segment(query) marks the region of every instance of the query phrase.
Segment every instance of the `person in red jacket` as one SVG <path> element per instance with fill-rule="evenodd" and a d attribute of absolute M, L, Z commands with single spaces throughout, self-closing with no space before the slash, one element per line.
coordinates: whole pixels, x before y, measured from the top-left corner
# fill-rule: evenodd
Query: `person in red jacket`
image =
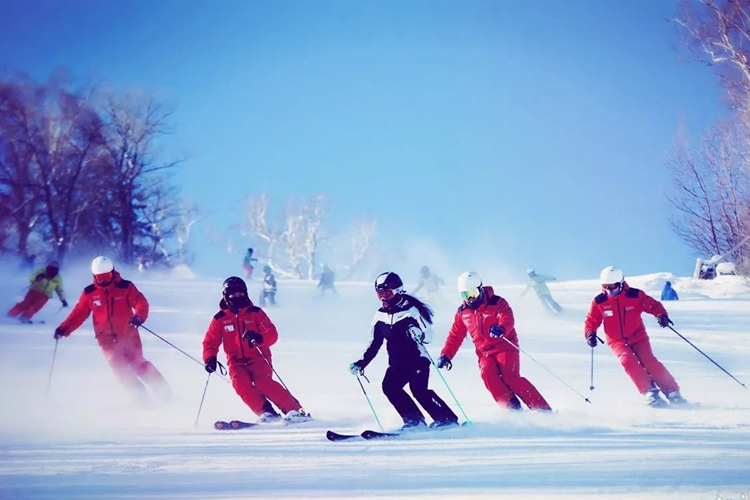
<path fill-rule="evenodd" d="M 658 301 L 639 289 L 631 288 L 625 281 L 623 272 L 611 265 L 602 270 L 600 276 L 603 292 L 596 296 L 592 302 L 585 321 L 584 332 L 588 345 L 593 348 L 597 346 L 597 329 L 603 324 L 607 343 L 615 354 L 640 393 L 644 395 L 648 404 L 652 406 L 662 406 L 666 404 L 659 394 L 660 390 L 664 393 L 671 404 L 679 404 L 687 402 L 681 395 L 676 381 L 667 369 L 653 354 L 648 335 L 641 317 L 644 312 L 655 316 L 663 329 L 672 323 L 664 306 Z"/>
<path fill-rule="evenodd" d="M 294 423 L 312 419 L 301 406 L 297 399 L 280 384 L 273 379 L 272 358 L 270 347 L 278 341 L 278 333 L 276 327 L 262 309 L 253 305 L 248 296 L 246 283 L 240 277 L 230 277 L 223 282 L 223 297 L 220 303 L 220 310 L 211 321 L 203 341 L 203 357 L 206 371 L 210 373 L 216 371 L 218 350 L 222 343 L 227 360 L 231 381 L 236 392 L 250 409 L 259 417 L 259 422 L 270 422 L 281 418 L 270 403 L 274 404 L 286 415 L 284 419 L 286 423 Z"/>
<path fill-rule="evenodd" d="M 522 409 L 519 398 L 532 410 L 551 410 L 550 406 L 532 383 L 520 375 L 520 362 L 518 337 L 515 329 L 513 312 L 506 300 L 494 293 L 492 287 L 483 285 L 480 276 L 474 272 L 465 272 L 458 278 L 458 289 L 463 299 L 463 303 L 456 313 L 445 344 L 438 361 L 438 368 L 452 369 L 452 361 L 468 332 L 474 342 L 482 379 L 497 403 L 510 409 L 517 410 Z"/>
<path fill-rule="evenodd" d="M 171 391 L 166 381 L 153 364 L 144 358 L 141 340 L 137 327 L 144 323 L 149 314 L 149 305 L 145 297 L 132 282 L 122 279 L 110 259 L 99 255 L 92 262 L 93 283 L 84 289 L 76 305 L 69 315 L 55 330 L 54 336 L 56 340 L 68 336 L 82 325 L 85 320 L 92 314 L 95 337 L 107 361 L 120 383 L 140 396 L 147 395 L 146 386 L 159 398 L 170 398 Z"/>

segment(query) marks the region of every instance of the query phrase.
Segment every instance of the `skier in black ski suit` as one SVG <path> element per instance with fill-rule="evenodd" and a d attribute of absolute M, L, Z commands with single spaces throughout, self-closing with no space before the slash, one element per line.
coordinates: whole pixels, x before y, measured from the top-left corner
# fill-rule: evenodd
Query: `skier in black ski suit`
<path fill-rule="evenodd" d="M 431 326 L 433 313 L 429 307 L 418 299 L 405 293 L 402 280 L 396 273 L 386 272 L 377 277 L 375 284 L 375 290 L 383 305 L 374 316 L 372 331 L 372 339 L 362 358 L 349 366 L 353 375 L 362 375 L 366 366 L 373 360 L 386 339 L 389 364 L 382 383 L 382 388 L 384 393 L 404 421 L 403 429 L 426 426 L 424 415 L 403 387 L 408 383 L 413 396 L 434 420 L 430 427 L 456 425 L 458 418 L 442 399 L 433 391 L 428 388 L 430 364 L 424 345 L 431 340 L 432 332 Z"/>

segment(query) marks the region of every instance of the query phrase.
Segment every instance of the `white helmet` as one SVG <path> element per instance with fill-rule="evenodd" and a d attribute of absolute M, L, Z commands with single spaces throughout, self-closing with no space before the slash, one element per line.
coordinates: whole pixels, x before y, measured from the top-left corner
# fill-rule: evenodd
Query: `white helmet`
<path fill-rule="evenodd" d="M 96 275 L 101 274 L 108 273 L 114 270 L 114 266 L 112 261 L 106 257 L 102 256 L 99 256 L 92 260 L 91 266 L 91 270 L 92 274 Z"/>
<path fill-rule="evenodd" d="M 472 301 L 478 298 L 481 293 L 482 281 L 479 275 L 475 272 L 471 271 L 467 271 L 460 275 L 457 282 L 457 287 L 460 294 L 464 301 Z"/>
<path fill-rule="evenodd" d="M 529 268 L 526 270 L 526 274 L 528 275 L 532 275 L 535 274 L 535 269 L 533 268 Z"/>
<path fill-rule="evenodd" d="M 603 285 L 607 285 L 621 283 L 624 281 L 624 275 L 622 270 L 618 269 L 613 266 L 607 266 L 601 271 L 600 276 L 600 283 Z"/>

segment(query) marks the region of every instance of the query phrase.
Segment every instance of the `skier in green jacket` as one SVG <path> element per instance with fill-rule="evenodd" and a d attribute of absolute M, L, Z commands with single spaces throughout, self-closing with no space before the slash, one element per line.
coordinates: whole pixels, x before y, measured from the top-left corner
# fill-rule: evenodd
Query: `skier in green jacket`
<path fill-rule="evenodd" d="M 556 278 L 547 275 L 537 274 L 534 269 L 528 269 L 527 274 L 529 278 L 525 290 L 520 294 L 523 296 L 531 289 L 533 289 L 547 311 L 559 313 L 562 312 L 561 306 L 553 299 L 550 291 L 546 283 L 552 281 L 557 281 Z"/>

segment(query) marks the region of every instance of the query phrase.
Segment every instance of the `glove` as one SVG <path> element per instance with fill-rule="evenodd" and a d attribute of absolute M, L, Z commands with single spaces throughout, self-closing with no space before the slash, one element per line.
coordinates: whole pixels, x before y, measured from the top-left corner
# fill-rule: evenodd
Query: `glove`
<path fill-rule="evenodd" d="M 68 303 L 65 299 L 61 300 L 62 306 L 63 308 L 67 308 L 68 307 Z"/>
<path fill-rule="evenodd" d="M 363 375 L 364 373 L 364 368 L 363 364 L 364 364 L 362 360 L 357 360 L 359 361 L 354 362 L 349 365 L 349 370 L 352 374 L 353 375 Z"/>
<path fill-rule="evenodd" d="M 38 282 L 44 279 L 45 275 L 44 274 L 40 274 L 35 277 L 35 281 Z"/>
<path fill-rule="evenodd" d="M 409 335 L 419 344 L 421 344 L 424 342 L 425 334 L 421 329 L 415 326 L 411 326 L 408 330 Z"/>
<path fill-rule="evenodd" d="M 129 323 L 131 325 L 135 327 L 140 327 L 143 323 L 143 319 L 138 316 L 134 316 L 130 318 Z"/>
<path fill-rule="evenodd" d="M 57 329 L 56 327 L 54 334 L 54 338 L 55 340 L 59 340 L 60 338 L 68 336 L 66 334 L 66 332 L 64 328 L 58 327 Z"/>
<path fill-rule="evenodd" d="M 438 360 L 437 365 L 438 368 L 444 368 L 449 371 L 452 369 L 452 363 L 450 359 L 445 355 L 441 355 Z"/>
<path fill-rule="evenodd" d="M 503 326 L 495 324 L 490 327 L 489 331 L 490 337 L 495 338 L 502 338 L 505 333 L 505 329 Z"/>
<path fill-rule="evenodd" d="M 243 333 L 243 339 L 247 340 L 249 343 L 254 344 L 252 343 L 261 344 L 263 341 L 263 337 L 259 332 L 248 330 Z"/>
<path fill-rule="evenodd" d="M 658 323 L 660 327 L 664 328 L 672 324 L 674 324 L 666 314 L 663 314 L 657 317 L 657 319 Z"/>
<path fill-rule="evenodd" d="M 589 346 L 593 348 L 597 346 L 598 342 L 597 336 L 596 332 L 588 332 L 586 336 L 587 342 Z"/>
<path fill-rule="evenodd" d="M 213 356 L 208 358 L 205 362 L 205 369 L 208 373 L 212 373 L 216 371 L 217 367 L 217 360 L 216 356 Z"/>

